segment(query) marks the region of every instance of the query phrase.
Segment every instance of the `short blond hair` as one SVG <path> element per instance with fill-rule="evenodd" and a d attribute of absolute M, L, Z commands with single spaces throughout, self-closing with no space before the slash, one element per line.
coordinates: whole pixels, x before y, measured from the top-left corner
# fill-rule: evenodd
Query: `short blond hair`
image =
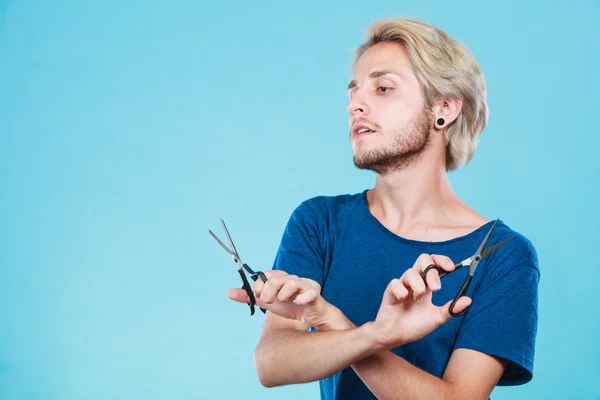
<path fill-rule="evenodd" d="M 386 42 L 398 43 L 405 46 L 411 60 L 414 72 L 420 84 L 427 106 L 436 100 L 446 97 L 463 99 L 462 109 L 456 120 L 446 129 L 446 170 L 454 170 L 463 164 L 467 164 L 473 158 L 479 138 L 487 123 L 488 117 L 487 92 L 483 74 L 473 54 L 464 44 L 433 25 L 414 18 L 387 18 L 377 20 L 368 27 L 365 43 L 356 50 L 356 61 L 368 49 L 377 43 Z"/>

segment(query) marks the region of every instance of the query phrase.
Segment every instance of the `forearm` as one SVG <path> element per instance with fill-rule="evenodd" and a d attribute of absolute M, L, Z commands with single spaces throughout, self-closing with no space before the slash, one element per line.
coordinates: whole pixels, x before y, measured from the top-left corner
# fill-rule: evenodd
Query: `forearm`
<path fill-rule="evenodd" d="M 381 351 L 353 362 L 351 366 L 363 382 L 376 397 L 383 400 L 392 399 L 414 400 L 425 399 L 451 399 L 455 398 L 452 385 L 416 367 L 390 351 Z M 354 324 L 338 312 L 338 314 L 326 328 L 336 330 L 354 329 Z"/>
<path fill-rule="evenodd" d="M 378 399 L 401 399 L 406 400 L 435 399 L 449 399 L 460 398 L 455 395 L 452 385 L 416 367 L 390 351 L 386 351 L 364 358 L 351 366 L 364 383 Z"/>
<path fill-rule="evenodd" d="M 354 363 L 378 351 L 373 342 L 369 324 L 358 327 L 350 329 L 333 331 L 302 331 L 288 328 L 274 331 L 261 338 L 255 352 L 255 363 L 260 383 L 267 387 L 271 387 L 297 383 L 305 383 L 319 380 L 332 375 L 348 367 Z"/>

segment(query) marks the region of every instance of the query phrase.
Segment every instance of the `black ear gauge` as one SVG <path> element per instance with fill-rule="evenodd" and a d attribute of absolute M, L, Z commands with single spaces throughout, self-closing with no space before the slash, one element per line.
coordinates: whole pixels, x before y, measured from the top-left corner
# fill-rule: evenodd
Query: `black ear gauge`
<path fill-rule="evenodd" d="M 440 127 L 444 125 L 445 121 L 443 118 L 438 118 L 437 121 L 437 123 Z"/>

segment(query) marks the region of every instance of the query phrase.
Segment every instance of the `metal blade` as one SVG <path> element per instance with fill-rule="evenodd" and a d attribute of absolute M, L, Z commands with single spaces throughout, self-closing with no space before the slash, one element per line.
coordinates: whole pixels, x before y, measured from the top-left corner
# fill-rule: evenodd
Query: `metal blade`
<path fill-rule="evenodd" d="M 237 256 L 239 259 L 239 254 L 232 240 L 228 230 L 223 219 L 220 219 L 221 223 L 226 235 L 232 250 L 235 256 Z"/>
<path fill-rule="evenodd" d="M 466 259 L 462 261 L 459 263 L 455 264 L 455 268 L 459 268 L 464 267 L 470 265 L 474 257 L 475 256 L 471 256 Z"/>
<path fill-rule="evenodd" d="M 213 237 L 225 250 L 230 256 L 235 257 L 235 253 L 234 255 L 231 251 L 210 229 L 209 232 Z"/>
<path fill-rule="evenodd" d="M 482 258 L 486 257 L 488 255 L 494 251 L 498 248 L 503 245 L 508 241 L 514 237 L 515 236 L 511 236 L 507 238 L 489 248 L 482 252 L 481 257 Z"/>
<path fill-rule="evenodd" d="M 476 261 L 478 261 L 477 259 L 478 255 L 481 259 L 481 255 L 484 248 L 485 248 L 498 221 L 498 218 L 494 223 L 483 241 L 475 254 Z"/>
<path fill-rule="evenodd" d="M 492 226 L 475 254 L 470 265 L 470 275 L 473 276 L 478 266 L 479 262 L 483 257 L 482 255 L 482 251 L 486 246 L 496 225 L 499 220 L 500 219 L 497 219 Z"/>

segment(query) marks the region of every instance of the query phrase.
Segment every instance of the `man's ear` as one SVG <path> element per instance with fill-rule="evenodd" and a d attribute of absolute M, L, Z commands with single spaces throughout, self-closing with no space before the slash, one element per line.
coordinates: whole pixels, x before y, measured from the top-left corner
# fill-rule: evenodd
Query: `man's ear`
<path fill-rule="evenodd" d="M 462 98 L 444 98 L 433 108 L 434 116 L 434 126 L 438 129 L 442 129 L 454 122 L 460 113 L 462 109 Z"/>

